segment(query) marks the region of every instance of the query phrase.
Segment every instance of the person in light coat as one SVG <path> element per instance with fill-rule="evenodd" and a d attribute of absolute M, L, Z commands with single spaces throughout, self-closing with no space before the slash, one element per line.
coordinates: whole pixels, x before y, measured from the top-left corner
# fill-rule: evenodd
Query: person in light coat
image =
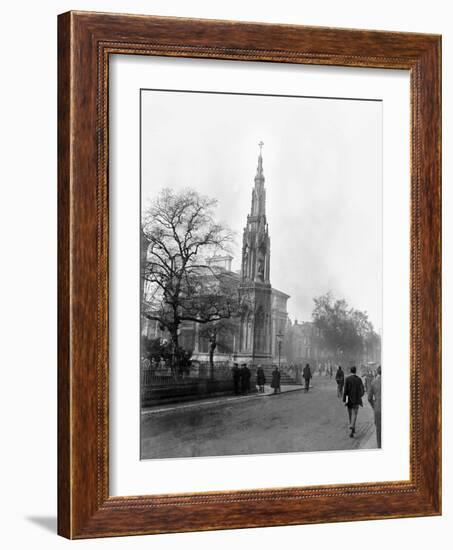
<path fill-rule="evenodd" d="M 377 446 L 381 449 L 381 365 L 377 369 L 377 375 L 375 379 L 371 382 L 368 392 L 368 400 L 374 411 L 374 418 L 376 430 Z"/>

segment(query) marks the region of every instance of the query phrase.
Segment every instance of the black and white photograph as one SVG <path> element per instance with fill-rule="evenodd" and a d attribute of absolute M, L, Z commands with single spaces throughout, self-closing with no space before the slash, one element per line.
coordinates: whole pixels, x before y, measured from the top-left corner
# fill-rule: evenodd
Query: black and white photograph
<path fill-rule="evenodd" d="M 140 459 L 154 459 L 373 449 L 381 449 L 382 224 L 382 101 L 377 99 L 271 95 L 185 90 L 141 89 L 140 98 L 141 223 L 137 236 L 140 240 Z"/>

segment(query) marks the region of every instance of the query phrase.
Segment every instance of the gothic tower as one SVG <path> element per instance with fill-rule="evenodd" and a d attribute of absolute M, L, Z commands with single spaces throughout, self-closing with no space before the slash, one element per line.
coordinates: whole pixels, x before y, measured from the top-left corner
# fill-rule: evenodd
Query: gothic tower
<path fill-rule="evenodd" d="M 251 209 L 243 234 L 241 280 L 239 290 L 239 295 L 241 306 L 241 326 L 237 357 L 241 360 L 246 360 L 256 363 L 268 364 L 272 361 L 271 344 L 271 294 L 272 290 L 270 282 L 270 241 L 266 216 L 266 191 L 264 185 L 265 180 L 263 172 L 262 142 L 259 142 L 260 150 L 258 160 L 257 172 L 254 181 L 254 187 L 252 191 Z"/>

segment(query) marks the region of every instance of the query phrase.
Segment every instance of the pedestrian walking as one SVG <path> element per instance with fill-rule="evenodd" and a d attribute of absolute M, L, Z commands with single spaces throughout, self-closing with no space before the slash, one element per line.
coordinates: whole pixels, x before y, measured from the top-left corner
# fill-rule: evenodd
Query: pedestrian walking
<path fill-rule="evenodd" d="M 378 448 L 381 448 L 381 366 L 378 366 L 376 374 L 376 378 L 370 383 L 370 387 L 368 391 L 368 400 L 374 411 L 374 416 L 376 431 L 377 444 Z"/>
<path fill-rule="evenodd" d="M 240 393 L 240 384 L 241 374 L 238 363 L 234 363 L 233 366 L 232 371 L 234 394 L 237 395 Z"/>
<path fill-rule="evenodd" d="M 274 394 L 279 393 L 281 393 L 281 388 L 280 384 L 281 376 L 280 372 L 277 366 L 276 366 L 272 373 L 272 377 L 271 386 L 274 390 Z"/>
<path fill-rule="evenodd" d="M 264 388 L 266 381 L 265 374 L 263 369 L 261 365 L 259 365 L 257 371 L 257 384 L 259 388 L 259 392 L 264 393 Z"/>
<path fill-rule="evenodd" d="M 309 364 L 307 363 L 303 371 L 303 376 L 305 383 L 304 391 L 307 392 L 309 391 L 310 381 L 312 377 L 312 375 Z"/>
<path fill-rule="evenodd" d="M 343 401 L 346 405 L 348 409 L 350 437 L 354 437 L 355 430 L 359 406 L 363 406 L 362 397 L 364 394 L 364 388 L 362 380 L 356 373 L 356 368 L 354 365 L 350 370 L 351 374 L 346 378 L 345 383 L 343 397 Z"/>
<path fill-rule="evenodd" d="M 337 397 L 341 399 L 343 395 L 344 381 L 345 380 L 344 373 L 344 372 L 339 364 L 337 371 L 336 372 L 335 378 L 337 385 Z"/>

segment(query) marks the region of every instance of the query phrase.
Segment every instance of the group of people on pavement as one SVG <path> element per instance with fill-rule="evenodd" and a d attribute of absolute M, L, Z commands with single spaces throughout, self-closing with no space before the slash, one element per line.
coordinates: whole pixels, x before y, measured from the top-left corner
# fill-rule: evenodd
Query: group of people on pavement
<path fill-rule="evenodd" d="M 355 433 L 357 418 L 359 407 L 363 405 L 362 397 L 367 393 L 368 400 L 374 412 L 374 420 L 376 429 L 377 447 L 381 448 L 381 366 L 377 368 L 375 377 L 365 378 L 365 384 L 357 374 L 356 366 L 352 366 L 350 370 L 351 374 L 345 378 L 344 370 L 339 365 L 335 377 L 337 384 L 337 396 L 342 399 L 346 406 L 348 411 L 349 423 L 349 437 L 353 438 Z"/>
<path fill-rule="evenodd" d="M 274 390 L 274 394 L 281 392 L 281 375 L 280 371 L 276 365 L 272 373 L 272 377 L 271 386 Z M 309 364 L 307 363 L 303 371 L 303 377 L 305 382 L 304 391 L 307 392 L 309 391 L 310 382 L 312 375 Z M 263 390 L 264 392 L 264 387 Z"/>
<path fill-rule="evenodd" d="M 250 389 L 251 372 L 246 363 L 243 363 L 240 368 L 238 363 L 234 363 L 232 370 L 233 382 L 234 392 L 236 395 L 249 393 Z"/>
<path fill-rule="evenodd" d="M 234 391 L 235 395 L 247 393 L 251 390 L 250 389 L 251 372 L 245 363 L 239 367 L 238 363 L 234 363 L 232 370 Z M 276 365 L 272 373 L 272 377 L 270 386 L 274 390 L 273 394 L 281 393 L 281 373 L 279 368 Z M 258 387 L 258 390 L 261 394 L 265 392 L 266 377 L 263 367 L 259 365 L 256 372 L 256 383 Z M 303 370 L 303 377 L 305 382 L 304 391 L 308 393 L 310 385 L 310 381 L 312 377 L 312 373 L 309 364 L 307 363 Z"/>
<path fill-rule="evenodd" d="M 313 375 L 322 376 L 332 378 L 334 373 L 334 365 L 330 363 L 319 363 L 315 365 L 314 366 L 312 372 Z"/>

